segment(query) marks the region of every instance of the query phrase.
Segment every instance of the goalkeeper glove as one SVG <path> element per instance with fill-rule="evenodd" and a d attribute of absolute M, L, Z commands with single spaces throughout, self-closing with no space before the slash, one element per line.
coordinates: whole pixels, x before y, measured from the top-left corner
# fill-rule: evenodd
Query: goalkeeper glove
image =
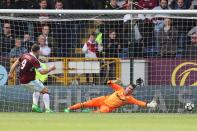
<path fill-rule="evenodd" d="M 147 103 L 147 107 L 151 108 L 155 108 L 157 105 L 157 104 L 156 100 L 153 100 L 149 103 Z"/>

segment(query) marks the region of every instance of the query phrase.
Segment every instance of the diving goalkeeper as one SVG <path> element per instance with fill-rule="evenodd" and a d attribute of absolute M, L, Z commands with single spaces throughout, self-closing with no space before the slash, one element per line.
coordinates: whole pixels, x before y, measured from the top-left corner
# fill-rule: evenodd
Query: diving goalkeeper
<path fill-rule="evenodd" d="M 115 90 L 115 92 L 110 95 L 104 96 L 99 97 L 95 98 L 92 99 L 82 103 L 78 103 L 72 106 L 71 106 L 64 110 L 64 112 L 69 112 L 72 110 L 76 110 L 82 108 L 87 108 L 96 107 L 99 109 L 93 112 L 106 113 L 111 112 L 116 109 L 127 104 L 133 104 L 137 105 L 141 107 L 147 108 L 147 107 L 151 108 L 155 108 L 157 105 L 157 104 L 156 100 L 153 100 L 149 103 L 135 99 L 132 95 L 133 92 L 136 86 L 133 84 L 128 85 L 125 89 L 118 84 L 122 81 L 118 80 L 109 80 L 107 83 L 109 86 Z"/>

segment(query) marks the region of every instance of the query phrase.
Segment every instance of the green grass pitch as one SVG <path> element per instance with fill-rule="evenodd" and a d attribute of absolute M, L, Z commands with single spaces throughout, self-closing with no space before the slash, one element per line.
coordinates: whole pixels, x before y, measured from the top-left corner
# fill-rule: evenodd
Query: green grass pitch
<path fill-rule="evenodd" d="M 62 113 L 53 113 L 49 114 L 43 113 L 0 113 L 0 131 L 197 131 L 197 114 L 175 114 L 143 113 L 114 113 L 104 114 L 82 113 L 68 113 L 70 114 Z"/>

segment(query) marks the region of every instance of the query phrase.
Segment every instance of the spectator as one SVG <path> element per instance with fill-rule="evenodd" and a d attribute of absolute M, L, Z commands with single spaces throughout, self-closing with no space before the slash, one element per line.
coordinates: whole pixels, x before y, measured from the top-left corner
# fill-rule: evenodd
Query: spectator
<path fill-rule="evenodd" d="M 68 40 L 67 37 L 68 34 L 67 31 L 68 30 L 66 26 L 67 26 L 67 23 L 64 21 L 56 21 L 52 23 L 52 29 L 51 27 L 53 34 L 53 35 L 56 39 L 57 37 L 57 46 L 59 47 L 58 50 L 59 53 L 55 55 L 60 56 L 66 56 L 71 53 L 68 53 L 70 50 L 67 44 L 68 43 L 67 40 Z M 66 2 L 61 0 L 56 0 L 55 3 L 55 8 L 56 10 L 60 10 L 64 9 L 64 3 L 62 2 Z M 63 14 L 58 14 L 53 17 L 59 17 L 60 19 L 66 15 Z"/>
<path fill-rule="evenodd" d="M 157 6 L 154 8 L 152 9 L 155 10 L 164 10 L 169 9 L 168 4 L 168 0 L 159 0 L 159 6 Z"/>
<path fill-rule="evenodd" d="M 119 5 L 117 4 L 117 0 L 110 0 L 110 2 L 108 1 L 106 2 L 105 9 L 120 9 Z"/>
<path fill-rule="evenodd" d="M 62 1 L 60 0 L 56 0 L 55 3 L 55 9 L 58 10 L 63 10 L 63 8 L 64 6 Z M 55 16 L 61 17 L 65 14 L 58 14 Z"/>
<path fill-rule="evenodd" d="M 152 47 L 153 45 L 154 28 L 155 26 L 152 20 L 148 18 L 144 17 L 143 19 L 140 15 L 141 19 L 140 18 L 137 22 L 136 28 L 135 26 L 135 35 L 136 33 L 135 37 L 136 37 L 135 39 L 139 41 L 137 42 L 141 42 L 137 45 L 140 45 L 137 47 L 141 48 L 145 47 L 146 48 L 154 48 Z"/>
<path fill-rule="evenodd" d="M 57 51 L 58 45 L 55 39 L 56 38 L 52 38 L 54 37 L 49 33 L 50 31 L 49 26 L 48 25 L 44 25 L 42 28 L 42 34 L 45 38 L 45 45 L 49 46 L 49 48 L 50 46 L 52 50 L 51 55 L 52 56 L 57 56 Z"/>
<path fill-rule="evenodd" d="M 132 9 L 132 1 L 130 0 L 125 0 L 122 6 L 122 10 L 123 9 L 129 10 Z"/>
<path fill-rule="evenodd" d="M 47 1 L 48 0 L 40 0 L 39 5 L 39 9 L 47 9 L 48 4 Z"/>
<path fill-rule="evenodd" d="M 58 10 L 62 10 L 63 8 L 63 2 L 60 0 L 56 0 L 55 3 L 55 9 Z"/>
<path fill-rule="evenodd" d="M 40 55 L 46 56 L 50 56 L 51 54 L 51 48 L 47 45 L 46 44 L 46 40 L 44 36 L 42 35 L 40 35 L 38 39 L 38 43 L 40 47 Z"/>
<path fill-rule="evenodd" d="M 108 40 L 107 38 L 105 42 L 104 40 L 103 49 L 104 53 L 104 57 L 109 58 L 118 58 L 122 49 L 122 48 L 117 38 L 117 34 L 115 30 L 110 30 L 108 36 Z M 109 73 L 108 75 L 108 79 L 115 79 L 115 74 L 116 70 L 115 66 L 116 67 L 115 63 L 110 63 L 110 61 L 106 61 L 105 64 L 106 64 L 108 69 L 107 69 L 108 71 L 103 72 L 105 71 L 101 71 L 101 76 L 106 76 L 107 74 L 107 72 Z"/>
<path fill-rule="evenodd" d="M 169 5 L 171 8 L 172 9 L 178 10 L 189 9 L 191 5 L 192 1 L 193 0 L 172 0 L 170 4 Z"/>
<path fill-rule="evenodd" d="M 91 34 L 90 35 L 88 41 L 85 43 L 82 49 L 82 52 L 85 53 L 85 57 L 88 58 L 97 58 L 97 52 L 103 51 L 101 50 L 103 49 L 102 46 L 98 45 L 95 40 L 96 35 L 97 34 L 93 33 Z"/>
<path fill-rule="evenodd" d="M 158 36 L 158 32 L 164 27 L 164 22 L 163 17 L 165 17 L 169 15 L 167 14 L 159 14 L 151 15 L 149 14 L 145 16 L 141 14 L 140 14 L 137 16 L 141 19 L 138 20 L 138 24 L 139 32 L 140 33 L 139 37 L 139 39 L 141 34 L 142 38 L 142 42 L 141 40 L 138 45 L 139 45 L 140 49 L 143 45 L 147 51 L 144 52 L 148 54 L 146 55 L 152 54 L 150 55 L 155 54 L 153 55 L 157 54 L 157 50 L 159 50 L 154 48 L 159 46 L 158 45 L 155 45 L 154 41 L 155 41 L 153 36 L 155 36 L 155 38 L 159 38 Z M 159 6 L 154 7 L 153 10 L 167 10 L 169 9 L 168 4 L 168 0 L 159 0 Z M 157 39 L 156 39 L 156 41 L 160 41 Z M 157 42 L 155 43 L 157 44 Z"/>
<path fill-rule="evenodd" d="M 137 0 L 137 9 L 152 9 L 157 6 L 158 6 L 158 0 Z"/>
<path fill-rule="evenodd" d="M 171 9 L 180 10 L 187 9 L 185 4 L 184 1 L 185 0 L 176 0 L 176 3 L 174 7 L 172 5 L 173 8 Z"/>
<path fill-rule="evenodd" d="M 10 57 L 13 58 L 17 58 L 21 55 L 28 52 L 26 48 L 21 45 L 21 40 L 18 38 L 16 38 L 15 41 L 15 47 L 11 49 L 10 53 Z"/>
<path fill-rule="evenodd" d="M 48 23 L 50 22 L 40 20 L 39 22 L 34 22 L 33 25 L 33 30 L 34 28 L 33 34 L 34 38 L 37 38 L 41 33 L 42 35 L 42 30 L 43 26 L 50 24 Z"/>
<path fill-rule="evenodd" d="M 25 45 L 24 46 L 28 51 L 29 53 L 31 50 L 31 48 L 34 43 L 31 41 L 31 38 L 29 34 L 27 33 L 25 33 L 24 36 L 22 43 L 24 43 L 21 45 Z"/>
<path fill-rule="evenodd" d="M 157 15 L 153 16 L 155 18 L 152 19 L 155 25 L 154 29 L 155 28 L 154 30 L 157 32 L 161 29 L 163 28 L 164 24 L 163 17 L 170 16 L 168 14 L 164 14 L 160 15 L 161 14 L 155 14 Z M 168 0 L 162 0 L 158 1 L 161 2 L 158 4 L 160 5 L 152 9 L 155 10 L 168 10 L 169 9 L 168 4 Z"/>
<path fill-rule="evenodd" d="M 85 58 L 97 58 L 97 53 L 102 51 L 103 47 L 102 49 L 102 46 L 97 44 L 95 40 L 96 36 L 96 35 L 97 34 L 93 33 L 91 34 L 90 35 L 88 41 L 85 43 L 82 49 L 82 52 L 85 53 Z M 90 78 L 91 74 L 86 74 L 86 80 L 89 84 L 90 81 L 89 76 Z M 93 83 L 95 84 L 96 81 L 95 78 L 100 78 L 95 76 L 97 74 L 93 74 Z"/>
<path fill-rule="evenodd" d="M 156 52 L 157 56 L 160 51 L 159 46 L 160 48 L 159 41 L 159 36 L 158 36 L 160 31 L 164 29 L 164 23 L 165 25 L 164 18 L 169 16 L 169 14 L 157 14 L 153 16 L 150 17 L 152 17 L 151 19 L 154 25 L 153 36 L 154 36 L 153 39 L 153 51 L 154 49 L 153 53 L 155 54 Z M 155 10 L 168 10 L 170 9 L 168 5 L 168 0 L 159 0 L 159 6 L 158 6 L 152 9 Z"/>
<path fill-rule="evenodd" d="M 104 50 L 105 57 L 110 58 L 118 58 L 119 54 L 121 51 L 121 46 L 118 41 L 116 36 L 117 36 L 115 31 L 113 30 L 112 29 L 109 33 L 108 39 L 106 39 L 106 42 L 105 40 L 103 47 L 104 45 L 103 49 L 104 47 L 103 51 Z"/>
<path fill-rule="evenodd" d="M 39 5 L 39 9 L 43 10 L 46 9 L 50 9 L 48 8 L 48 4 L 47 0 L 40 0 Z M 39 19 L 48 19 L 48 14 L 42 13 L 41 13 L 39 17 Z"/>
<path fill-rule="evenodd" d="M 10 23 L 5 22 L 3 26 L 3 32 L 0 36 L 0 54 L 2 55 L 6 55 L 6 57 L 9 53 L 12 47 L 13 49 L 14 45 L 14 37 L 11 33 L 11 27 Z"/>
<path fill-rule="evenodd" d="M 172 22 L 171 19 L 167 18 L 165 18 L 164 21 L 164 28 L 161 29 L 158 34 L 158 38 L 156 38 L 160 41 L 158 41 L 161 48 L 161 56 L 166 57 L 171 56 L 175 56 L 176 54 L 177 46 L 177 42 L 178 34 L 177 29 L 176 29 L 172 26 Z"/>
<path fill-rule="evenodd" d="M 195 33 L 196 35 L 197 33 L 197 26 L 194 27 L 188 32 L 188 36 L 192 37 L 190 36 Z"/>
<path fill-rule="evenodd" d="M 182 53 L 182 52 L 187 44 L 189 40 L 187 39 L 189 39 L 188 36 L 188 31 L 194 26 L 195 22 L 193 20 L 189 20 L 184 18 L 174 18 L 174 24 L 176 27 L 178 31 L 178 50 L 180 53 L 181 55 Z"/>
<path fill-rule="evenodd" d="M 195 58 L 196 60 L 197 56 L 197 33 L 195 32 L 191 34 L 191 39 L 190 44 L 187 45 L 186 48 L 183 53 L 183 57 L 188 58 L 193 58 L 194 59 Z"/>

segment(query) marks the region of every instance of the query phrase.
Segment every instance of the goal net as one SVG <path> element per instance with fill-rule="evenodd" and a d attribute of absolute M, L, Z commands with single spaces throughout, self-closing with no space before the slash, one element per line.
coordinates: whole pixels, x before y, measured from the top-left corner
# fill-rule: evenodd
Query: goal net
<path fill-rule="evenodd" d="M 78 102 L 82 102 L 90 99 L 96 97 L 109 94 L 114 91 L 106 85 L 107 81 L 118 78 L 122 80 L 124 86 L 133 83 L 137 85 L 137 88 L 133 95 L 138 99 L 146 101 L 150 101 L 155 97 L 158 102 L 158 107 L 154 109 L 144 109 L 134 105 L 127 105 L 115 111 L 118 112 L 188 112 L 185 108 L 186 103 L 197 104 L 197 91 L 195 86 L 197 86 L 197 62 L 197 30 L 196 11 L 152 11 L 148 10 L 140 11 L 115 11 L 95 10 L 91 11 L 85 10 L 81 11 L 73 10 L 4 10 L 0 10 L 0 92 L 0 111 L 27 112 L 31 111 L 32 99 L 32 93 L 19 84 L 18 71 L 17 69 L 13 79 L 7 80 L 7 73 L 14 62 L 20 55 L 31 51 L 31 46 L 35 43 L 39 44 L 41 49 L 41 56 L 39 59 L 43 66 L 47 68 L 51 65 L 55 65 L 57 69 L 45 76 L 37 76 L 50 90 L 51 108 L 57 112 L 61 112 L 66 107 Z M 40 99 L 40 106 L 43 107 L 42 99 Z M 191 111 L 196 113 L 196 107 Z"/>

